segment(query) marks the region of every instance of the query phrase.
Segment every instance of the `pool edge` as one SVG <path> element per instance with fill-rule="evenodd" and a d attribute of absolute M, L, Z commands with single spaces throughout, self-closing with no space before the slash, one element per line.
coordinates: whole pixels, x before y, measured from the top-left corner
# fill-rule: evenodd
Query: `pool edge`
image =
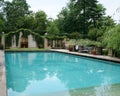
<path fill-rule="evenodd" d="M 73 52 L 68 50 L 62 49 L 47 49 L 45 50 L 5 50 L 5 52 L 59 52 L 69 54 L 81 56 L 95 59 L 103 60 L 117 63 L 120 63 L 120 58 L 110 57 L 111 56 L 97 55 L 87 54 L 87 53 Z"/>
<path fill-rule="evenodd" d="M 120 63 L 120 59 L 118 58 L 107 56 L 99 55 L 95 55 L 84 53 L 74 52 L 66 50 L 61 50 L 57 49 L 59 50 L 55 49 L 51 49 L 51 51 L 64 53 L 69 54 L 80 56 L 91 58 L 101 60 L 113 62 L 118 63 Z"/>
<path fill-rule="evenodd" d="M 0 95 L 3 96 L 7 96 L 7 92 L 6 79 L 6 73 L 5 63 L 5 59 L 4 55 L 5 57 L 4 50 L 0 50 Z"/>

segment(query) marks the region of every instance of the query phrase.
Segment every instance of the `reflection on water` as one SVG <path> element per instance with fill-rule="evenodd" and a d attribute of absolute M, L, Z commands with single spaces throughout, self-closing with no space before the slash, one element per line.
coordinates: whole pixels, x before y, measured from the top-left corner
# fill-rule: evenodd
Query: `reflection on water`
<path fill-rule="evenodd" d="M 70 96 L 120 96 L 120 90 L 119 92 L 120 88 L 120 84 L 116 84 L 112 85 L 105 85 L 94 87 L 85 88 L 79 89 L 70 90 L 70 92 L 69 90 Z"/>
<path fill-rule="evenodd" d="M 120 75 L 119 77 L 120 69 L 120 65 L 115 65 L 117 64 L 112 65 L 112 63 L 108 62 L 103 62 L 96 60 L 66 54 L 59 53 L 55 53 L 47 52 L 48 53 L 40 52 L 36 52 L 38 53 L 33 52 L 29 53 L 30 52 L 23 52 L 9 53 L 10 52 L 6 53 L 6 60 L 7 78 L 8 96 L 109 96 L 107 95 L 100 95 L 103 94 L 108 94 L 106 92 L 111 89 L 111 84 L 120 83 Z M 92 87 L 93 86 L 99 86 L 94 88 L 89 89 L 90 92 L 84 92 L 83 89 Z M 89 94 L 97 94 L 95 95 L 84 95 L 88 93 Z M 85 94 L 83 95 L 78 95 L 80 94 Z M 78 90 L 81 89 L 82 91 Z M 110 85 L 108 86 L 105 85 Z"/>
<path fill-rule="evenodd" d="M 16 96 L 20 96 L 18 95 L 23 96 L 25 95 L 26 96 L 25 94 L 27 94 L 27 96 L 34 96 L 32 95 L 37 96 L 35 94 L 40 94 L 38 96 L 43 96 L 43 93 L 45 96 L 46 92 L 52 93 L 53 92 L 58 92 L 60 90 L 67 90 L 66 86 L 57 78 L 55 77 L 57 76 L 49 77 L 49 75 L 46 79 L 39 81 L 35 80 L 29 81 L 29 84 L 30 85 L 26 86 L 25 90 L 22 91 L 24 92 L 19 92 L 15 91 L 10 88 L 8 91 L 8 94 L 10 94 L 10 96 L 13 96 L 13 94 Z M 57 90 L 58 85 L 59 87 Z M 68 94 L 67 96 L 69 96 Z"/>
<path fill-rule="evenodd" d="M 109 94 L 110 88 L 111 90 L 111 85 L 106 85 L 108 86 L 103 86 L 97 87 L 95 88 L 96 92 L 95 90 L 96 96 L 111 96 L 113 95 Z"/>

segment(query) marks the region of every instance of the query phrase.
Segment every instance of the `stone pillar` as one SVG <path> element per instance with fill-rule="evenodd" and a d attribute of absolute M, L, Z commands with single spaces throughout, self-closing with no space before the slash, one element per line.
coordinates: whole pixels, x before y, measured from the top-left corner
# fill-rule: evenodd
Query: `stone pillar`
<path fill-rule="evenodd" d="M 14 35 L 12 39 L 12 48 L 16 48 L 17 47 L 16 44 L 16 35 Z"/>
<path fill-rule="evenodd" d="M 3 31 L 2 34 L 1 43 L 3 47 L 4 49 L 5 47 L 5 36 Z"/>
<path fill-rule="evenodd" d="M 110 48 L 108 51 L 108 56 L 111 56 L 112 58 L 113 54 L 113 50 Z"/>
<path fill-rule="evenodd" d="M 37 45 L 35 40 L 31 34 L 29 35 L 28 36 L 28 48 L 37 48 Z"/>
<path fill-rule="evenodd" d="M 48 40 L 45 36 L 44 41 L 44 49 L 47 49 L 48 47 Z M 47 36 L 47 33 L 44 34 Z"/>
<path fill-rule="evenodd" d="M 57 48 L 58 47 L 57 40 L 55 40 L 55 47 Z"/>
<path fill-rule="evenodd" d="M 66 38 L 64 38 L 63 42 L 66 44 Z"/>
<path fill-rule="evenodd" d="M 66 49 L 67 48 L 66 43 L 66 38 L 64 38 L 63 43 L 63 48 Z"/>
<path fill-rule="evenodd" d="M 44 48 L 47 49 L 48 47 L 48 39 L 46 38 L 44 38 Z"/>
<path fill-rule="evenodd" d="M 18 47 L 19 48 L 21 48 L 21 44 L 22 32 L 20 32 L 19 35 Z"/>
<path fill-rule="evenodd" d="M 55 48 L 55 40 L 53 40 L 53 48 Z"/>

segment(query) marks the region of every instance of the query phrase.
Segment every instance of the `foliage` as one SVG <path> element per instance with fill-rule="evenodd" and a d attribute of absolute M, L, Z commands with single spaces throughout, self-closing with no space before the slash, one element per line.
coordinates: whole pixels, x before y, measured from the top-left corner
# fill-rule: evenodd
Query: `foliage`
<path fill-rule="evenodd" d="M 5 26 L 5 19 L 3 18 L 3 14 L 0 14 L 0 32 L 1 34 L 4 30 Z"/>
<path fill-rule="evenodd" d="M 73 32 L 67 37 L 74 39 L 79 39 L 80 37 L 80 33 L 78 32 Z"/>
<path fill-rule="evenodd" d="M 96 28 L 92 28 L 89 30 L 88 37 L 92 40 L 96 40 L 98 31 L 100 30 Z"/>
<path fill-rule="evenodd" d="M 24 18 L 23 22 L 24 24 L 23 23 L 23 28 L 33 30 L 34 28 L 35 22 L 34 13 L 30 13 L 29 15 L 25 15 Z"/>
<path fill-rule="evenodd" d="M 23 36 L 27 37 L 27 36 L 29 33 L 34 34 L 36 40 L 38 45 L 40 45 L 41 42 L 43 45 L 43 36 L 40 35 L 42 35 L 46 32 L 47 20 L 47 16 L 45 12 L 43 11 L 39 11 L 35 13 L 32 13 L 29 9 L 30 6 L 27 4 L 26 0 L 12 0 L 11 2 L 9 1 L 5 1 L 4 6 L 4 11 L 3 9 L 4 16 L 3 14 L 4 19 L 1 19 L 0 17 L 0 32 L 4 31 L 6 34 L 6 45 L 9 46 L 11 45 L 10 42 L 13 35 L 14 34 L 15 34 L 17 38 L 16 38 L 18 42 L 18 40 L 19 32 L 21 31 L 23 32 Z M 1 18 L 1 13 L 0 16 Z M 6 27 L 3 26 L 8 26 Z"/>
<path fill-rule="evenodd" d="M 94 41 L 87 39 L 80 39 L 78 40 L 72 39 L 68 40 L 67 39 L 67 44 L 76 45 L 91 46 L 95 46 L 99 47 L 102 46 L 101 42 Z"/>
<path fill-rule="evenodd" d="M 4 0 L 0 0 L 0 10 L 1 8 L 0 13 L 2 10 L 2 8 L 4 4 Z"/>
<path fill-rule="evenodd" d="M 5 34 L 6 41 L 7 47 L 11 45 L 11 42 L 8 41 L 11 41 L 13 36 L 15 35 L 16 37 L 16 42 L 18 43 L 19 35 L 21 31 L 22 33 L 22 37 L 28 38 L 28 35 L 32 34 L 34 37 L 35 35 L 35 38 L 38 46 L 42 37 L 43 38 L 42 36 L 41 36 L 37 33 L 30 31 L 32 30 L 22 28 L 20 29 L 16 30 L 18 31 L 13 31 Z M 18 45 L 19 44 L 17 44 L 17 45 Z"/>
<path fill-rule="evenodd" d="M 104 37 L 103 41 L 106 46 L 106 47 L 111 48 L 115 50 L 120 50 L 120 25 L 117 25 L 117 26 L 108 31 L 104 34 Z"/>
<path fill-rule="evenodd" d="M 57 26 L 54 21 L 50 21 L 49 20 L 48 25 L 46 30 L 49 35 L 58 35 L 59 34 L 59 30 Z"/>
<path fill-rule="evenodd" d="M 77 44 L 75 39 L 68 39 L 66 42 L 66 44 L 71 45 L 76 45 Z"/>
<path fill-rule="evenodd" d="M 3 10 L 4 6 L 4 0 L 0 0 L 0 33 L 1 35 L 2 31 L 4 31 L 5 26 L 5 22 Z"/>
<path fill-rule="evenodd" d="M 37 34 L 44 35 L 46 33 L 47 21 L 47 16 L 45 12 L 43 11 L 39 11 L 35 13 L 34 26 L 34 27 L 33 31 L 39 33 Z"/>
<path fill-rule="evenodd" d="M 115 25 L 114 21 L 111 17 L 107 16 L 108 17 L 103 16 L 101 19 L 104 21 L 96 23 L 100 26 L 95 28 L 92 24 L 89 28 L 88 37 L 88 38 L 92 40 L 102 41 L 103 35 L 104 33 L 114 27 Z"/>
<path fill-rule="evenodd" d="M 29 6 L 26 2 L 26 0 L 13 0 L 12 2 L 6 1 L 5 3 L 4 12 L 6 20 L 6 24 L 7 28 L 6 27 L 6 32 L 14 31 L 22 27 L 23 27 L 24 23 L 23 20 L 24 22 L 24 16 L 30 13 L 29 8 Z"/>
<path fill-rule="evenodd" d="M 60 30 L 59 31 L 58 24 L 57 25 L 58 21 L 56 20 L 54 20 L 50 18 L 49 17 L 46 31 L 46 36 L 45 37 L 51 40 L 61 40 L 65 37 L 64 36 Z M 61 32 L 61 33 L 60 34 L 60 32 Z"/>
<path fill-rule="evenodd" d="M 43 38 L 45 37 L 49 39 L 63 39 L 64 37 L 65 36 L 70 39 L 68 42 L 76 44 L 82 44 L 86 46 L 90 45 L 101 46 L 101 42 L 103 38 L 105 42 L 104 42 L 107 47 L 111 47 L 114 49 L 120 49 L 118 45 L 119 45 L 119 40 L 118 42 L 119 34 L 119 28 L 115 26 L 114 20 L 109 16 L 105 16 L 105 8 L 96 0 L 69 0 L 69 2 L 66 7 L 64 7 L 58 15 L 58 19 L 54 20 L 49 18 L 48 20 L 45 12 L 41 10 L 36 12 L 31 12 L 29 9 L 30 6 L 27 4 L 26 0 L 12 0 L 11 2 L 6 0 L 1 0 L 0 3 L 0 36 L 1 38 L 1 33 L 4 31 L 6 35 L 7 41 L 6 39 L 6 44 L 10 45 L 10 42 L 13 35 L 16 34 L 18 41 L 19 32 L 21 31 L 23 32 L 23 36 L 28 37 L 26 36 L 30 33 L 34 35 L 39 46 L 43 46 Z M 47 32 L 47 36 L 43 36 L 46 34 Z M 104 36 L 102 35 L 105 34 Z"/>
<path fill-rule="evenodd" d="M 63 8 L 61 12 L 59 13 L 58 18 L 59 23 L 59 27 L 61 31 L 66 33 L 79 32 L 84 39 L 85 36 L 86 38 L 89 31 L 90 27 L 90 26 L 94 26 L 92 27 L 97 28 L 101 27 L 98 23 L 98 22 L 102 22 L 103 21 L 102 18 L 105 13 L 105 9 L 102 5 L 97 2 L 97 0 L 70 0 L 70 1 L 67 6 L 68 7 Z"/>
<path fill-rule="evenodd" d="M 20 32 L 24 33 L 23 34 L 23 38 L 24 36 L 26 39 L 29 34 L 36 35 L 40 36 L 40 35 L 36 33 L 31 31 L 32 30 L 22 28 L 20 29 L 19 29 L 16 31 L 10 32 L 4 35 L 6 36 L 6 37 L 10 35 L 10 34 L 14 35 L 15 33 L 15 35 L 19 33 Z"/>
<path fill-rule="evenodd" d="M 108 51 L 109 50 L 106 49 L 102 50 L 102 55 L 108 55 Z"/>

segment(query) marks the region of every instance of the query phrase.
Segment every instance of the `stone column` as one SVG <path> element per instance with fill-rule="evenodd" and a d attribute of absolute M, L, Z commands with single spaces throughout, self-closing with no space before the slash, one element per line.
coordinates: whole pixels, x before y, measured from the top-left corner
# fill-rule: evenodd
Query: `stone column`
<path fill-rule="evenodd" d="M 67 48 L 66 43 L 66 38 L 64 38 L 63 42 L 63 46 L 65 50 Z"/>
<path fill-rule="evenodd" d="M 55 48 L 55 40 L 53 40 L 53 48 Z"/>
<path fill-rule="evenodd" d="M 113 55 L 113 50 L 110 48 L 108 51 L 108 56 L 112 57 Z"/>
<path fill-rule="evenodd" d="M 19 35 L 18 47 L 19 48 L 21 48 L 21 44 L 22 32 L 20 32 Z"/>
<path fill-rule="evenodd" d="M 12 39 L 12 48 L 16 48 L 16 35 L 14 35 Z"/>
<path fill-rule="evenodd" d="M 44 49 L 47 49 L 48 47 L 48 40 L 45 36 L 44 41 Z M 44 34 L 47 35 L 47 33 Z"/>
<path fill-rule="evenodd" d="M 65 44 L 66 42 L 66 38 L 65 37 L 63 41 L 64 41 Z"/>
<path fill-rule="evenodd" d="M 48 39 L 46 38 L 44 38 L 44 48 L 47 49 L 48 47 Z"/>
<path fill-rule="evenodd" d="M 3 31 L 2 34 L 1 43 L 3 47 L 4 49 L 5 47 L 5 36 Z"/>

